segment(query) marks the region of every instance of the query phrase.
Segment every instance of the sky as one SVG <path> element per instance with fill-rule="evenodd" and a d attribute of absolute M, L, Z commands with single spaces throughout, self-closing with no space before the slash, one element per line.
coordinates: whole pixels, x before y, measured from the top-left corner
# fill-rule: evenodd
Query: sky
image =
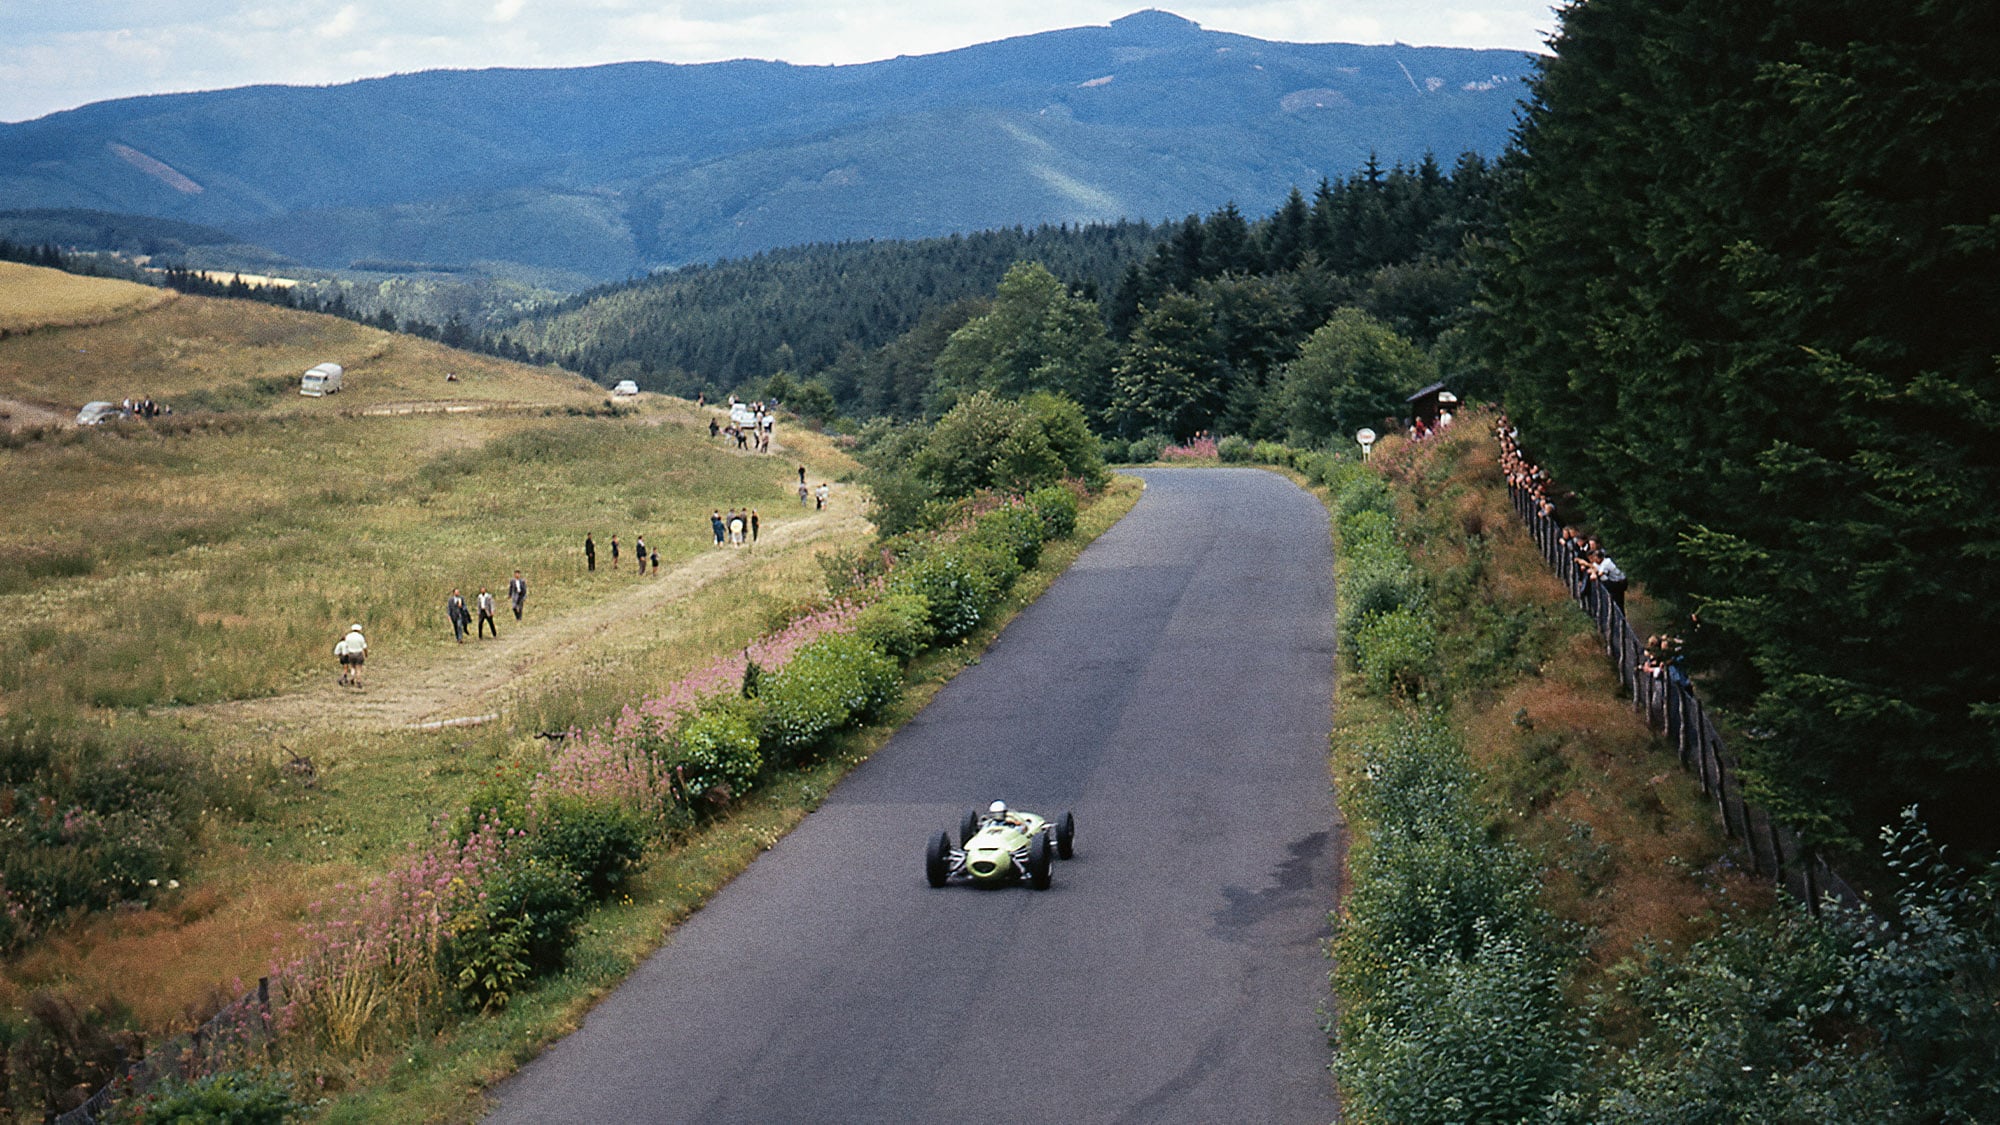
<path fill-rule="evenodd" d="M 943 51 L 1011 36 L 1107 22 L 1147 6 L 1147 0 L 929 0 L 699 0 L 0 0 L 0 121 L 16 122 L 111 98 L 271 83 L 318 85 L 438 68 L 563 67 L 636 60 L 693 63 L 739 58 L 775 59 L 802 65 L 844 64 Z M 1154 0 L 1157 5 L 1210 29 L 1287 42 L 1391 43 L 1542 51 L 1557 22 L 1549 0 Z"/>

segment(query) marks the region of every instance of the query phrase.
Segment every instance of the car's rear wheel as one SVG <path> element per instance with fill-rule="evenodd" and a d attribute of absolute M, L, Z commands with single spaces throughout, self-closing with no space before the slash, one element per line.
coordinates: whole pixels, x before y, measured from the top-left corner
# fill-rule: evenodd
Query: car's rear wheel
<path fill-rule="evenodd" d="M 944 886 L 948 879 L 950 863 L 950 843 L 947 833 L 940 831 L 934 835 L 925 856 L 925 873 L 929 885 L 935 888 Z"/>
<path fill-rule="evenodd" d="M 967 810 L 961 822 L 959 835 L 961 846 L 969 843 L 972 838 L 980 829 L 980 815 L 977 809 Z"/>
<path fill-rule="evenodd" d="M 1066 812 L 1061 816 L 1056 829 L 1056 842 L 1057 852 L 1060 858 L 1067 860 L 1073 857 L 1074 849 L 1074 819 L 1072 813 Z"/>
<path fill-rule="evenodd" d="M 1047 832 L 1036 834 L 1030 844 L 1027 865 L 1027 869 L 1031 886 L 1037 890 L 1045 890 L 1052 884 L 1053 848 Z"/>

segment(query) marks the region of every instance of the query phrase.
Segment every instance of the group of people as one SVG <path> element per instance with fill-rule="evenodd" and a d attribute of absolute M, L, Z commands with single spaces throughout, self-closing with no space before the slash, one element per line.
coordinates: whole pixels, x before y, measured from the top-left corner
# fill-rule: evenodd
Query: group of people
<path fill-rule="evenodd" d="M 735 395 L 728 398 L 731 419 L 726 425 L 711 415 L 708 428 L 711 438 L 724 437 L 732 439 L 739 450 L 753 450 L 759 453 L 769 453 L 775 424 L 775 414 L 761 401 L 741 405 Z M 738 420 L 739 409 L 751 415 L 748 420 Z"/>
<path fill-rule="evenodd" d="M 1641 671 L 1655 679 L 1668 678 L 1679 684 L 1687 685 L 1688 679 L 1683 668 L 1685 643 L 1681 637 L 1665 634 L 1655 634 L 1647 637 Z"/>
<path fill-rule="evenodd" d="M 137 399 L 129 397 L 122 400 L 121 408 L 128 417 L 150 419 L 171 413 L 171 406 L 157 403 L 148 395 Z"/>
<path fill-rule="evenodd" d="M 753 509 L 743 509 L 731 508 L 726 515 L 719 508 L 711 512 L 711 527 L 716 547 L 727 545 L 738 547 L 754 542 L 759 538 L 761 524 L 760 515 Z"/>
<path fill-rule="evenodd" d="M 1597 537 L 1583 535 L 1570 526 L 1561 529 L 1560 548 L 1562 560 L 1575 567 L 1586 583 L 1598 583 L 1622 612 L 1629 578 L 1611 557 L 1607 555 Z M 1542 517 L 1554 519 L 1556 508 L 1550 496 L 1550 479 L 1546 471 L 1528 461 L 1519 448 L 1518 431 L 1502 413 L 1496 428 L 1496 438 L 1501 448 L 1501 469 L 1510 487 L 1525 493 Z"/>
<path fill-rule="evenodd" d="M 814 489 L 808 489 L 807 472 L 805 465 L 799 465 L 798 470 L 798 478 L 797 493 L 802 509 L 811 498 L 815 504 L 815 510 L 824 510 L 830 493 L 829 485 L 823 481 Z"/>
<path fill-rule="evenodd" d="M 649 564 L 657 574 L 660 565 L 660 559 L 657 549 L 649 548 L 642 533 L 635 541 L 633 551 L 639 575 L 646 575 Z M 583 545 L 587 572 L 595 572 L 597 564 L 598 552 L 593 533 L 587 533 Z M 610 569 L 617 569 L 623 554 L 618 537 L 615 533 L 609 540 Z"/>
<path fill-rule="evenodd" d="M 1411 441 L 1422 440 L 1442 431 L 1450 425 L 1454 417 L 1448 409 L 1444 409 L 1433 419 L 1419 415 L 1412 420 L 1408 435 Z"/>
<path fill-rule="evenodd" d="M 446 610 L 457 642 L 462 644 L 468 632 L 474 630 L 474 617 L 460 589 L 455 587 L 447 599 Z M 482 586 L 472 605 L 477 611 L 477 639 L 483 639 L 490 632 L 493 638 L 498 638 L 496 607 L 496 601 L 488 588 Z M 516 570 L 505 590 L 516 621 L 522 618 L 527 592 L 527 585 L 521 571 Z"/>

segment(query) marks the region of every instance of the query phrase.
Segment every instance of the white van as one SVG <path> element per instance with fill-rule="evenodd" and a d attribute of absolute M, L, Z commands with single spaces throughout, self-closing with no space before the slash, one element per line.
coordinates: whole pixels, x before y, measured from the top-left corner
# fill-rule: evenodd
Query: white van
<path fill-rule="evenodd" d="M 302 377 L 300 392 L 304 396 L 319 397 L 340 391 L 342 386 L 343 370 L 340 365 L 332 363 L 322 363 L 308 370 Z"/>
<path fill-rule="evenodd" d="M 612 389 L 613 396 L 625 397 L 636 396 L 640 393 L 640 389 L 634 380 L 620 380 Z"/>

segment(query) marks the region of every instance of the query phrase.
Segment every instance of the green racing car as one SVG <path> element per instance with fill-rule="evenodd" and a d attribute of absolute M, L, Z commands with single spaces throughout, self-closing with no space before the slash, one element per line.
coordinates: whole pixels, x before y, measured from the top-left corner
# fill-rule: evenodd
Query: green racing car
<path fill-rule="evenodd" d="M 948 832 L 935 833 L 925 853 L 925 875 L 931 887 L 943 887 L 955 877 L 977 884 L 992 885 L 1025 879 L 1037 891 L 1050 887 L 1054 858 L 1071 859 L 1074 848 L 1074 816 L 1066 811 L 1054 822 L 1037 814 L 1008 809 L 1004 802 L 996 801 L 984 813 L 976 809 L 967 812 L 960 825 L 959 846 L 954 847 Z"/>

